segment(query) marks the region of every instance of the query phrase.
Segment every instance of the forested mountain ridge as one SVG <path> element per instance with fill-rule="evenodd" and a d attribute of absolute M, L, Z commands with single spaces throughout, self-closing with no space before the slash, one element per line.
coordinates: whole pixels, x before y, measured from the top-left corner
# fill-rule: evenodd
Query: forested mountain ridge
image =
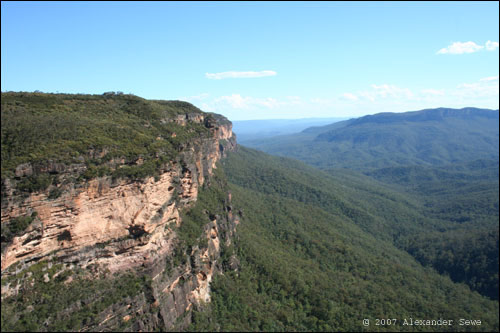
<path fill-rule="evenodd" d="M 470 107 L 460 109 L 444 108 L 426 109 L 418 111 L 414 111 L 399 113 L 391 113 L 387 112 L 364 116 L 356 119 L 348 126 L 352 126 L 363 123 L 384 123 L 407 122 L 434 121 L 435 120 L 444 120 L 448 118 L 458 118 L 466 120 L 470 120 L 474 118 L 487 118 L 493 120 L 498 119 L 498 110 L 483 109 Z"/>
<path fill-rule="evenodd" d="M 321 168 L 345 168 L 363 170 L 387 167 L 413 165 L 436 166 L 479 159 L 498 159 L 499 142 L 498 121 L 498 110 L 470 108 L 458 109 L 438 108 L 404 113 L 383 113 L 361 117 L 321 127 L 309 128 L 298 134 L 276 137 L 271 140 L 257 140 L 245 143 L 247 145 L 276 155 L 296 158 Z"/>

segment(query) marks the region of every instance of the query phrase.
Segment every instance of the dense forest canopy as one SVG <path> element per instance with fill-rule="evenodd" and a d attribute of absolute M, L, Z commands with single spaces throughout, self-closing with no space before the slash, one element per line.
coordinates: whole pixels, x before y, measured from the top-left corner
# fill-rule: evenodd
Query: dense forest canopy
<path fill-rule="evenodd" d="M 385 220 L 400 220 L 386 233 L 391 235 L 399 248 L 405 249 L 423 264 L 451 277 L 455 282 L 465 282 L 472 288 L 493 299 L 498 299 L 498 250 L 499 192 L 499 143 L 498 110 L 471 108 L 455 109 L 440 108 L 402 113 L 381 113 L 335 123 L 326 126 L 309 128 L 298 134 L 277 137 L 272 140 L 252 141 L 249 145 L 276 155 L 297 158 L 338 178 L 353 182 L 345 190 L 375 186 L 384 188 L 409 201 L 422 218 L 418 217 L 405 222 L 404 214 L 384 203 L 373 205 L 369 211 L 373 212 L 386 207 Z M 368 197 L 357 201 L 361 204 L 376 203 L 376 198 Z"/>
<path fill-rule="evenodd" d="M 425 235 L 429 244 L 422 243 L 418 250 L 431 257 L 436 255 L 437 248 L 454 244 L 452 237 L 461 237 L 454 224 L 431 217 L 413 197 L 406 197 L 379 183 L 362 181 L 351 174 L 330 175 L 293 160 L 271 156 L 242 147 L 230 156 L 222 163 L 233 197 L 244 212 L 239 241 L 235 246 L 241 262 L 241 271 L 218 277 L 212 286 L 213 298 L 211 307 L 195 313 L 192 330 L 288 331 L 293 330 L 332 331 L 366 331 L 361 319 L 395 318 L 398 322 L 392 327 L 370 325 L 369 330 L 424 331 L 459 331 L 466 328 L 458 326 L 460 316 L 483 318 L 484 325 L 479 330 L 495 330 L 498 326 L 498 303 L 478 294 L 462 283 L 456 283 L 436 270 L 422 266 L 413 256 L 411 245 L 401 246 L 414 235 Z M 474 254 L 456 251 L 455 265 L 464 261 L 476 266 L 467 269 L 469 274 L 484 270 L 475 281 L 492 289 L 474 288 L 492 295 L 498 287 L 498 276 L 490 280 L 498 269 L 498 235 L 482 232 L 469 233 L 466 240 L 481 243 Z M 454 326 L 403 326 L 403 318 L 448 318 L 456 321 Z M 448 239 L 432 242 L 429 234 L 442 234 L 441 230 L 450 230 Z M 451 273 L 452 266 L 443 269 Z"/>

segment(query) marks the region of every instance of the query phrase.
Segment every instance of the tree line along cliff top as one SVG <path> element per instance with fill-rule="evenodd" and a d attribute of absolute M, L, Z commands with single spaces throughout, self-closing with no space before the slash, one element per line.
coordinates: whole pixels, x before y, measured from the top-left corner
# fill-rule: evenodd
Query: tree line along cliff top
<path fill-rule="evenodd" d="M 18 167 L 29 163 L 29 168 L 34 169 L 28 173 L 31 178 L 25 186 L 27 191 L 37 190 L 43 187 L 44 180 L 35 179 L 38 170 L 46 170 L 54 169 L 54 165 L 86 165 L 85 173 L 80 176 L 86 178 L 115 173 L 114 176 L 128 176 L 139 178 L 153 173 L 158 164 L 174 160 L 180 151 L 192 140 L 209 136 L 211 127 L 231 124 L 224 116 L 206 113 L 189 103 L 181 101 L 147 100 L 134 95 L 118 93 L 106 93 L 102 95 L 32 93 L 22 92 L 6 92 L 1 94 L 1 133 L 2 183 L 7 179 L 23 173 Z M 133 165 L 133 167 L 110 170 L 107 166 L 118 160 L 125 165 Z"/>

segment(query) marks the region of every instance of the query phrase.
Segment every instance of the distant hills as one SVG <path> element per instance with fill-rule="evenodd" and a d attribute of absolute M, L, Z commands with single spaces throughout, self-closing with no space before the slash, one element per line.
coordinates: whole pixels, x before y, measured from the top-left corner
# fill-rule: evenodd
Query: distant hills
<path fill-rule="evenodd" d="M 300 133 L 275 137 L 271 140 L 264 139 L 245 142 L 245 145 L 270 153 L 299 159 L 323 169 L 340 167 L 359 170 L 363 169 L 413 165 L 441 166 L 452 163 L 472 161 L 479 159 L 498 159 L 499 141 L 499 110 L 471 108 L 455 109 L 439 108 L 403 113 L 381 113 L 343 121 L 324 126 L 308 128 Z"/>
<path fill-rule="evenodd" d="M 322 126 L 347 119 L 345 118 L 304 118 L 300 119 L 275 119 L 255 120 L 233 121 L 233 130 L 236 134 L 240 143 L 244 143 L 252 140 L 272 137 L 275 136 L 296 133 L 313 126 Z"/>

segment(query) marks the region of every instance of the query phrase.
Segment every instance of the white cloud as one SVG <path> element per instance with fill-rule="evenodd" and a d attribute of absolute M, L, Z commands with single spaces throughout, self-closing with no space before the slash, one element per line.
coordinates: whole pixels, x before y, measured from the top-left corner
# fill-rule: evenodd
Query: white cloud
<path fill-rule="evenodd" d="M 466 82 L 459 85 L 435 87 L 415 90 L 390 84 L 374 84 L 361 90 L 326 96 L 302 98 L 298 96 L 258 97 L 237 93 L 219 96 L 203 93 L 182 99 L 192 102 L 204 111 L 220 113 L 233 120 L 250 119 L 293 118 L 299 118 L 309 116 L 321 117 L 334 116 L 360 116 L 367 113 L 388 112 L 399 112 L 436 107 L 460 107 L 471 106 L 490 108 L 498 108 L 499 85 L 499 75 L 479 78 L 475 81 Z"/>
<path fill-rule="evenodd" d="M 401 88 L 394 85 L 385 84 L 377 85 L 372 83 L 370 90 L 359 91 L 355 93 L 345 92 L 337 99 L 341 101 L 356 102 L 375 102 L 381 100 L 405 100 L 413 99 L 414 95 L 410 89 L 406 88 Z M 331 103 L 325 103 L 325 101 L 316 99 L 312 99 L 311 102 L 325 105 Z"/>
<path fill-rule="evenodd" d="M 495 51 L 499 46 L 500 43 L 488 40 L 484 46 L 479 45 L 474 42 L 470 41 L 466 42 L 455 42 L 445 48 L 440 49 L 436 54 L 457 54 L 472 53 L 477 52 L 483 49 L 490 51 Z"/>
<path fill-rule="evenodd" d="M 207 99 L 211 96 L 207 93 L 200 93 L 202 94 L 191 96 L 185 96 L 177 98 L 179 100 L 186 101 L 197 105 L 200 109 L 204 111 L 211 112 L 215 111 L 213 107 L 212 107 L 207 103 Z"/>
<path fill-rule="evenodd" d="M 233 94 L 229 96 L 222 96 L 217 98 L 213 101 L 215 105 L 224 108 L 229 106 L 234 109 L 248 109 L 254 107 L 262 107 L 266 108 L 271 109 L 289 104 L 296 103 L 296 101 L 280 101 L 276 99 L 271 97 L 263 98 L 258 98 L 247 96 L 242 96 L 239 94 Z"/>
<path fill-rule="evenodd" d="M 499 88 L 499 83 L 498 76 L 489 77 L 483 78 L 476 82 L 468 83 L 463 83 L 457 86 L 457 88 L 453 92 L 454 95 L 461 98 L 474 99 L 496 99 L 498 104 Z"/>
<path fill-rule="evenodd" d="M 437 53 L 438 54 L 454 54 L 473 53 L 478 51 L 484 48 L 483 46 L 478 45 L 475 43 L 471 41 L 467 42 L 455 42 L 448 46 L 448 47 L 440 49 Z"/>
<path fill-rule="evenodd" d="M 205 74 L 206 78 L 210 79 L 221 80 L 219 79 L 234 78 L 257 78 L 262 77 L 273 76 L 277 75 L 277 72 L 269 70 L 266 70 L 262 71 L 232 71 L 216 73 L 207 73 Z"/>
<path fill-rule="evenodd" d="M 400 88 L 396 86 L 392 85 L 385 84 L 378 86 L 374 84 L 373 83 L 372 88 L 375 89 L 376 95 L 377 95 L 383 98 L 389 97 L 394 98 L 405 98 L 403 97 L 409 98 L 413 97 L 413 93 L 407 88 Z"/>
<path fill-rule="evenodd" d="M 280 98 L 268 97 L 259 97 L 247 96 L 236 93 L 220 96 L 211 96 L 207 93 L 178 99 L 193 103 L 203 111 L 221 113 L 226 115 L 235 114 L 239 114 L 241 117 L 241 112 L 252 114 L 257 114 L 280 113 L 293 112 L 299 108 L 303 107 L 308 104 L 299 96 L 288 96 Z"/>
<path fill-rule="evenodd" d="M 480 81 L 497 81 L 499 80 L 499 76 L 493 76 L 491 77 L 481 78 Z"/>
<path fill-rule="evenodd" d="M 249 97 L 243 97 L 239 94 L 233 94 L 229 96 L 223 96 L 219 97 L 214 100 L 214 103 L 219 104 L 226 104 L 233 108 L 238 109 L 244 109 L 249 107 L 250 99 Z"/>
<path fill-rule="evenodd" d="M 217 111 L 213 106 L 207 103 L 201 103 L 200 109 L 206 112 L 213 112 Z"/>
<path fill-rule="evenodd" d="M 349 93 L 344 93 L 342 96 L 343 99 L 351 101 L 357 101 L 358 99 L 358 98 L 355 94 Z"/>
<path fill-rule="evenodd" d="M 386 84 L 379 85 L 371 84 L 372 90 L 364 91 L 359 92 L 358 95 L 365 99 L 375 103 L 376 100 L 389 98 L 392 99 L 409 99 L 413 98 L 413 93 L 407 88 L 401 88 L 394 85 L 390 85 Z M 343 95 L 346 97 L 346 94 Z"/>
<path fill-rule="evenodd" d="M 499 47 L 499 43 L 497 42 L 493 42 L 488 40 L 485 45 L 487 50 L 489 51 L 493 51 Z"/>

